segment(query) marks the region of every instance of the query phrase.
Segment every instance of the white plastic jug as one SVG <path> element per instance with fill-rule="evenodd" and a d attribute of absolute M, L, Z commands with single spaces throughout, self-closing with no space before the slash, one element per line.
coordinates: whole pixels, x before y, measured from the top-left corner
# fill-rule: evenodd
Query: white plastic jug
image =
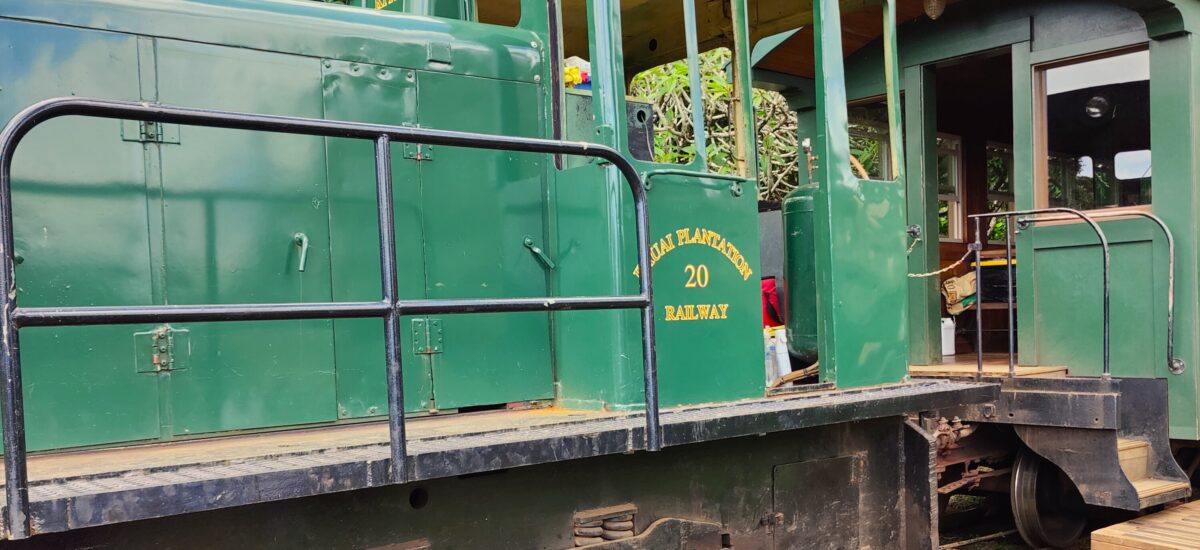
<path fill-rule="evenodd" d="M 953 318 L 941 318 L 941 338 L 942 356 L 948 356 L 955 355 L 956 350 L 955 341 L 955 323 Z"/>

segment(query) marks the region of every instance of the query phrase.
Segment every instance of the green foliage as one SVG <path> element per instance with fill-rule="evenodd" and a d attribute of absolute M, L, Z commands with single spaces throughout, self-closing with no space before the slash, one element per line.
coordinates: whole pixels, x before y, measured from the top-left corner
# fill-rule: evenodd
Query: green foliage
<path fill-rule="evenodd" d="M 685 59 L 647 70 L 634 77 L 629 87 L 629 94 L 653 103 L 657 117 L 654 140 L 654 159 L 659 162 L 674 164 L 688 164 L 696 158 L 688 66 Z M 797 120 L 781 95 L 775 92 L 755 89 L 752 98 L 754 108 L 759 161 L 759 198 L 763 200 L 779 200 L 797 186 L 798 173 Z M 730 174 L 736 171 L 736 139 L 733 125 L 734 101 L 734 86 L 725 74 L 732 55 L 728 49 L 720 48 L 699 55 L 708 166 L 711 172 Z"/>

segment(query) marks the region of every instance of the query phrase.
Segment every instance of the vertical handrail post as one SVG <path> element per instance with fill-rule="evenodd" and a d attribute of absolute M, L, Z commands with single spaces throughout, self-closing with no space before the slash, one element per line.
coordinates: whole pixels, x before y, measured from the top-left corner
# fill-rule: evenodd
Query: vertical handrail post
<path fill-rule="evenodd" d="M 968 217 L 976 221 L 976 243 L 971 246 L 979 247 L 979 219 L 994 219 L 1004 215 L 1007 224 L 1013 216 L 1031 216 L 1023 220 L 1018 218 L 1019 223 L 1034 223 L 1042 221 L 1035 216 L 1042 214 L 1067 214 L 1085 222 L 1097 236 L 1103 253 L 1102 277 L 1103 281 L 1103 341 L 1103 379 L 1108 380 L 1111 376 L 1111 275 L 1110 271 L 1111 253 L 1109 242 L 1103 230 L 1094 218 L 1076 209 L 1061 207 L 1011 211 L 996 213 L 973 214 Z M 1005 239 L 1009 247 L 1009 301 L 1010 329 L 1013 323 L 1012 314 L 1011 235 L 1011 227 Z M 1015 368 L 1012 351 L 1014 342 L 1010 333 L 1010 371 Z M 979 255 L 977 250 L 977 286 L 980 276 L 978 261 Z M 1166 230 L 1170 241 L 1169 230 L 1160 222 L 1161 227 Z M 982 356 L 980 351 L 980 365 L 982 365 Z"/>
<path fill-rule="evenodd" d="M 3 382 L 0 397 L 2 408 L 3 443 L 5 474 L 6 513 L 5 521 L 9 539 L 23 539 L 30 535 L 28 512 L 29 503 L 24 411 L 21 375 L 18 331 L 13 319 L 13 313 L 18 305 L 15 281 L 15 258 L 11 188 L 12 157 L 22 134 L 6 127 L 0 138 L 0 247 L 4 247 L 0 255 L 0 338 L 0 378 Z"/>
<path fill-rule="evenodd" d="M 686 48 L 692 118 L 695 157 L 698 165 L 707 166 L 707 141 L 703 103 L 704 90 L 701 75 L 699 57 L 699 46 L 695 0 L 682 0 Z"/>
<path fill-rule="evenodd" d="M 1111 377 L 1111 303 L 1110 296 L 1111 290 L 1110 271 L 1111 253 L 1106 237 L 1095 221 L 1084 215 L 1085 220 L 1094 227 L 1102 242 L 1103 258 L 1103 373 L 1102 377 L 1106 380 Z"/>
<path fill-rule="evenodd" d="M 646 431 L 645 444 L 648 451 L 661 451 L 662 443 L 659 408 L 652 279 L 652 267 L 649 249 L 649 219 L 645 188 L 640 182 L 640 177 L 629 166 L 625 165 L 620 168 L 629 173 L 623 174 L 630 183 L 634 199 L 639 279 L 639 291 L 645 301 L 641 309 L 641 325 L 643 350 L 643 371 L 646 421 Z"/>
<path fill-rule="evenodd" d="M 1008 340 L 1008 378 L 1015 378 L 1015 368 L 1016 364 L 1015 355 L 1014 287 L 1013 274 L 1013 238 L 1012 215 L 1006 214 L 1005 219 L 1006 245 L 1006 269 L 1007 279 L 1006 288 L 1007 292 Z"/>
<path fill-rule="evenodd" d="M 393 482 L 400 483 L 407 481 L 407 458 L 404 416 L 404 398 L 399 333 L 399 317 L 395 247 L 393 192 L 391 168 L 391 143 L 388 135 L 382 134 L 375 141 L 375 154 L 378 216 L 380 239 L 380 254 L 383 300 L 388 303 L 389 310 L 385 317 L 384 332 L 386 363 L 390 456 L 390 473 Z"/>
<path fill-rule="evenodd" d="M 979 218 L 975 218 L 975 240 L 971 246 L 974 251 L 975 268 L 976 282 L 975 304 L 976 330 L 976 349 L 977 363 L 976 380 L 982 380 L 983 374 L 983 356 L 982 295 L 982 283 L 981 254 L 982 250 L 981 229 L 981 222 Z"/>

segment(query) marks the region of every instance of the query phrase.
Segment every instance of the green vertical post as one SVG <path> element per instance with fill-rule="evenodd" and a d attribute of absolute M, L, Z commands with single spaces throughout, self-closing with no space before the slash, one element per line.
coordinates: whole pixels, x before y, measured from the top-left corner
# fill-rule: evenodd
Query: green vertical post
<path fill-rule="evenodd" d="M 818 137 L 816 178 L 820 186 L 814 197 L 814 220 L 819 350 L 822 380 L 834 382 L 841 388 L 898 382 L 907 375 L 907 276 L 903 167 L 898 160 L 904 156 L 899 128 L 898 72 L 895 59 L 894 10 L 889 6 L 885 11 L 885 64 L 893 161 L 892 181 L 859 180 L 851 173 L 847 109 L 839 5 L 836 0 L 816 0 L 813 7 L 818 85 L 816 116 L 821 126 Z"/>
<path fill-rule="evenodd" d="M 697 165 L 703 167 L 707 165 L 707 156 L 706 133 L 703 104 L 703 88 L 699 63 L 699 50 L 696 24 L 697 26 L 695 0 L 682 0 L 684 20 L 687 60 L 690 92 L 695 155 Z"/>
<path fill-rule="evenodd" d="M 745 173 L 740 174 L 749 178 L 757 178 L 758 174 L 757 141 L 756 124 L 754 120 L 753 91 L 753 64 L 751 60 L 752 47 L 750 43 L 749 18 L 747 8 L 747 0 L 732 0 L 733 28 L 735 46 L 733 52 L 737 83 L 735 90 L 737 97 L 737 107 L 744 123 L 739 126 L 738 131 L 744 132 L 743 137 L 744 150 L 737 151 L 737 155 L 745 157 Z"/>
<path fill-rule="evenodd" d="M 892 173 L 889 179 L 903 182 L 905 176 L 904 153 L 904 140 L 902 134 L 902 120 L 899 84 L 900 76 L 899 70 L 895 4 L 897 0 L 885 0 L 883 16 L 883 41 L 886 96 L 888 108 L 888 118 Z"/>
<path fill-rule="evenodd" d="M 906 162 L 907 171 L 906 186 L 909 223 L 921 227 L 921 240 L 914 245 L 907 261 L 909 273 L 927 273 L 937 270 L 939 263 L 939 237 L 936 136 L 937 132 L 936 90 L 935 71 L 931 66 L 915 66 L 904 69 L 906 118 L 905 139 L 909 146 Z M 941 357 L 939 280 L 936 276 L 908 279 L 909 329 L 909 363 L 921 365 L 940 362 Z"/>
<path fill-rule="evenodd" d="M 1200 232 L 1197 222 L 1200 218 L 1200 90 L 1200 72 L 1195 65 L 1200 56 L 1200 44 L 1194 35 L 1183 34 L 1151 41 L 1150 53 L 1152 141 L 1155 164 L 1154 168 L 1153 211 L 1167 223 L 1177 237 L 1175 281 L 1176 356 L 1187 364 L 1182 374 L 1168 374 L 1165 365 L 1156 366 L 1156 371 L 1168 379 L 1170 432 L 1172 438 L 1199 439 L 1197 397 L 1200 393 L 1200 352 L 1196 344 L 1200 339 L 1200 315 L 1197 296 L 1200 249 L 1196 237 Z"/>
<path fill-rule="evenodd" d="M 1013 165 L 1014 199 L 1018 210 L 1036 208 L 1034 177 L 1033 108 L 1033 72 L 1030 64 L 1031 51 L 1030 42 L 1013 43 L 1011 50 L 1013 107 Z M 1037 341 L 1033 292 L 1017 290 L 1017 327 L 1018 364 L 1037 365 Z M 1034 289 L 1033 231 L 1020 231 L 1016 238 L 1018 265 L 1016 271 L 1017 289 Z M 1030 257 L 1021 258 L 1026 251 Z M 1029 182 L 1025 186 L 1019 182 Z"/>

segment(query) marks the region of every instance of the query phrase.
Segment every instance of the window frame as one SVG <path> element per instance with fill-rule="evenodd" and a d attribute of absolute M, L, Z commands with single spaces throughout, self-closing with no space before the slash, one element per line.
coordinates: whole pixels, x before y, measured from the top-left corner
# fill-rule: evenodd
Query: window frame
<path fill-rule="evenodd" d="M 938 133 L 936 137 L 946 142 L 953 142 L 954 148 L 941 145 L 937 145 L 937 156 L 940 157 L 944 154 L 950 154 L 954 161 L 952 173 L 955 191 L 952 195 L 942 193 L 939 187 L 937 196 L 940 210 L 940 201 L 947 201 L 948 233 L 944 236 L 940 234 L 940 222 L 939 226 L 939 242 L 961 243 L 965 240 L 964 228 L 963 187 L 964 173 L 962 149 L 962 138 L 956 135 L 944 133 Z"/>
<path fill-rule="evenodd" d="M 1140 52 L 1150 53 L 1149 41 L 1140 43 L 1041 63 L 1032 66 L 1033 76 L 1033 112 L 1032 131 L 1034 171 L 1034 206 L 1039 209 L 1050 208 L 1049 187 L 1049 175 L 1050 159 L 1053 154 L 1048 147 L 1048 140 L 1046 72 L 1052 69 Z M 1152 212 L 1153 192 L 1149 203 L 1138 205 L 1105 207 L 1081 210 L 1086 213 L 1091 212 L 1104 212 L 1107 217 L 1124 212 Z M 1064 216 L 1064 220 L 1073 223 L 1084 223 L 1072 216 L 1068 221 Z M 1150 87 L 1153 89 L 1152 75 Z"/>

